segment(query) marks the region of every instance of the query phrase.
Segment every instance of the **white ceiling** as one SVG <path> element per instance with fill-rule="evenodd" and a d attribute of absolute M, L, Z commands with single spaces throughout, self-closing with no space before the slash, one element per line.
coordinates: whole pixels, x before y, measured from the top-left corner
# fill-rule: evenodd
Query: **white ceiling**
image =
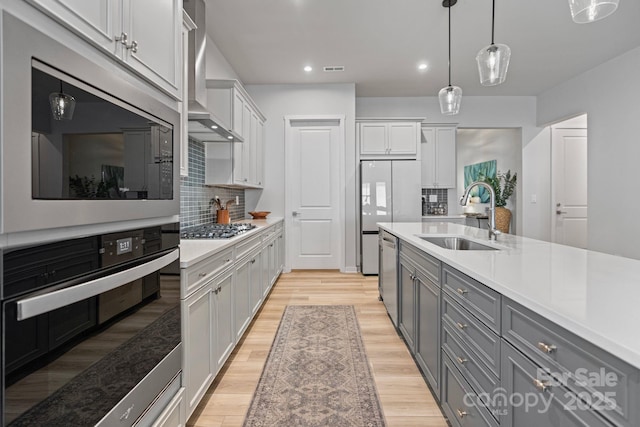
<path fill-rule="evenodd" d="M 244 84 L 339 83 L 356 82 L 356 96 L 435 96 L 447 83 L 447 11 L 440 0 L 206 0 L 208 32 Z M 460 0 L 452 9 L 452 84 L 460 86 L 464 95 L 536 95 L 584 71 L 640 45 L 640 0 L 621 0 L 618 10 L 606 19 L 589 24 L 573 24 L 567 0 L 496 0 L 495 42 L 508 44 L 513 52 L 506 83 L 489 88 L 480 86 L 475 58 L 477 52 L 491 41 L 491 0 Z M 322 66 L 346 66 L 343 73 L 324 73 Z M 417 71 L 417 65 L 424 61 L 429 65 L 426 72 Z M 305 73 L 302 67 L 308 64 L 315 68 L 311 73 Z"/>

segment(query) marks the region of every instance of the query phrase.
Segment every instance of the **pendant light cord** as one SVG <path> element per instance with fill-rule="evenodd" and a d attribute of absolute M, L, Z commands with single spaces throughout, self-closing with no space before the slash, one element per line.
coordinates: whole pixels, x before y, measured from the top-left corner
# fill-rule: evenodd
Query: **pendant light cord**
<path fill-rule="evenodd" d="M 495 0 L 493 0 L 492 15 L 492 32 L 491 45 L 494 45 L 494 32 L 495 14 Z"/>
<path fill-rule="evenodd" d="M 451 4 L 450 2 L 448 7 L 449 33 L 449 50 L 448 65 L 449 83 L 449 87 L 451 87 Z"/>

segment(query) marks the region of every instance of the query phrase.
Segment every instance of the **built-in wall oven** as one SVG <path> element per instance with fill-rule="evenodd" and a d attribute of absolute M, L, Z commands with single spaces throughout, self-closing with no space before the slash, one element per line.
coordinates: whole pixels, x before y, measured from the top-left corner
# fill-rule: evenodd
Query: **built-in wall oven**
<path fill-rule="evenodd" d="M 26 233 L 44 229 L 86 226 L 124 221 L 136 221 L 170 217 L 179 215 L 179 172 L 177 167 L 179 151 L 179 114 L 176 101 L 170 102 L 144 84 L 136 84 L 128 74 L 108 63 L 93 49 L 84 50 L 50 34 L 46 34 L 2 9 L 2 57 L 1 128 L 2 150 L 0 169 L 2 196 L 0 207 L 0 234 Z"/>
<path fill-rule="evenodd" d="M 2 250 L 2 382 L 2 425 L 15 426 L 126 426 L 133 425 L 159 397 L 168 401 L 181 387 L 180 280 L 175 276 L 161 276 L 159 270 L 178 258 L 178 224 L 167 225 L 89 236 L 26 247 Z"/>

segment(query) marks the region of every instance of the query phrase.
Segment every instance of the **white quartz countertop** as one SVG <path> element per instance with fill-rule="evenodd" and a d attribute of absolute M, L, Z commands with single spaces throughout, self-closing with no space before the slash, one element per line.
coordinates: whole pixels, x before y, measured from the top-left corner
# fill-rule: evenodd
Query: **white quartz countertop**
<path fill-rule="evenodd" d="M 241 241 L 259 233 L 268 227 L 283 221 L 283 217 L 276 217 L 260 220 L 248 220 L 248 219 L 237 221 L 243 223 L 250 223 L 257 226 L 253 229 L 228 239 L 180 239 L 180 268 L 187 268 L 200 261 L 209 257 L 226 248 L 231 247 Z"/>
<path fill-rule="evenodd" d="M 640 341 L 636 329 L 640 323 L 640 261 L 506 234 L 498 236 L 497 242 L 493 245 L 502 249 L 498 251 L 457 251 L 445 249 L 420 239 L 417 235 L 454 235 L 463 236 L 488 244 L 488 231 L 452 223 L 440 222 L 425 223 L 378 223 L 380 227 L 421 249 L 500 293 L 616 356 L 637 368 L 640 368 Z"/>

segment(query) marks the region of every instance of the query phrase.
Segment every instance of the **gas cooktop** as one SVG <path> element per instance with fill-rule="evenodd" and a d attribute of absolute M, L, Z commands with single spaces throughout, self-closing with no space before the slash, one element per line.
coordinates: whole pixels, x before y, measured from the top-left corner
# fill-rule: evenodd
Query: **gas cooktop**
<path fill-rule="evenodd" d="M 257 227 L 255 225 L 248 223 L 234 223 L 232 224 L 213 224 L 190 227 L 180 231 L 180 239 L 228 239 Z"/>

